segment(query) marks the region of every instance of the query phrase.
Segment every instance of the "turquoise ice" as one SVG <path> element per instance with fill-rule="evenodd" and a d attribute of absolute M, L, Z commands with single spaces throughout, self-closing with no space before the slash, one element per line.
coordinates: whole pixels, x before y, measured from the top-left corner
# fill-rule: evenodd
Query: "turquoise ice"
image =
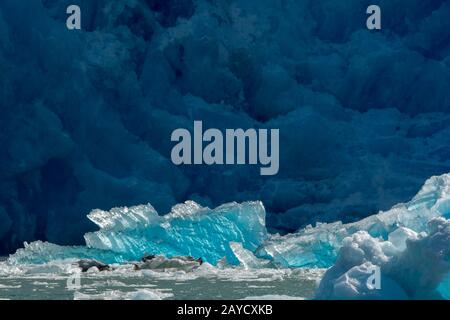
<path fill-rule="evenodd" d="M 214 265 L 222 258 L 226 258 L 229 263 L 238 263 L 230 246 L 230 242 L 237 242 L 242 244 L 245 249 L 255 251 L 267 237 L 267 232 L 265 226 L 265 211 L 261 202 L 231 203 L 223 205 L 214 209 L 205 208 L 192 201 L 174 206 L 169 214 L 164 216 L 159 216 L 155 209 L 149 204 L 128 208 L 115 208 L 110 211 L 94 210 L 87 217 L 100 227 L 99 231 L 85 234 L 86 247 L 65 247 L 43 242 L 36 242 L 27 244 L 9 259 L 12 263 L 44 263 L 55 259 L 86 258 L 96 259 L 108 263 L 140 260 L 145 254 L 161 254 L 168 257 L 177 256 L 189 256 L 202 259 Z"/>
<path fill-rule="evenodd" d="M 136 261 L 146 254 L 159 254 L 167 257 L 178 256 L 189 256 L 200 258 L 213 265 L 223 264 L 240 265 L 246 269 L 259 268 L 330 268 L 325 275 L 317 292 L 317 298 L 323 299 L 390 298 L 404 299 L 415 298 L 449 298 L 450 291 L 450 199 L 450 174 L 430 178 L 410 202 L 394 206 L 391 210 L 374 215 L 354 223 L 346 224 L 339 222 L 311 226 L 289 235 L 268 235 L 265 225 L 265 210 L 262 202 L 229 203 L 213 209 L 203 207 L 192 201 L 174 206 L 168 215 L 159 216 L 151 204 L 128 208 L 116 208 L 109 211 L 94 210 L 87 217 L 99 226 L 100 230 L 85 235 L 86 245 L 81 247 L 66 247 L 40 241 L 28 244 L 9 258 L 9 264 L 41 264 L 55 260 L 89 258 L 109 263 Z M 377 291 L 368 290 L 365 282 L 369 275 L 368 270 L 375 266 L 381 268 L 383 288 Z"/>

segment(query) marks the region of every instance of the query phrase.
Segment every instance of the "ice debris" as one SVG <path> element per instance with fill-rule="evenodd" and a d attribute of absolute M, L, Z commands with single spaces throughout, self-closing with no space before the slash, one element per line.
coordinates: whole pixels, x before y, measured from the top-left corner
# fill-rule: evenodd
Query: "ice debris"
<path fill-rule="evenodd" d="M 133 292 L 125 292 L 114 290 L 107 291 L 101 294 L 87 294 L 79 292 L 75 292 L 74 296 L 74 300 L 162 300 L 167 299 L 173 297 L 173 294 L 169 292 L 163 292 L 159 290 L 140 289 Z"/>

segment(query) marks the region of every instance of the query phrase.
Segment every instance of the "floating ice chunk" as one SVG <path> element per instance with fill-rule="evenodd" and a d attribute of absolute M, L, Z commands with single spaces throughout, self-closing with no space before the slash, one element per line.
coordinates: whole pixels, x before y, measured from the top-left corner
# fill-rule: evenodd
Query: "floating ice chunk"
<path fill-rule="evenodd" d="M 122 255 L 128 260 L 136 260 L 147 254 L 160 254 L 168 257 L 177 256 L 189 256 L 202 259 L 207 262 L 214 264 L 225 255 L 229 262 L 238 262 L 228 244 L 233 241 L 242 243 L 245 248 L 254 251 L 266 239 L 267 233 L 265 227 L 265 211 L 261 202 L 247 202 L 242 204 L 232 203 L 223 205 L 213 210 L 199 206 L 196 202 L 189 201 L 183 204 L 175 206 L 168 215 L 149 222 L 145 228 L 133 229 L 126 229 L 119 231 L 107 229 L 85 235 L 86 245 L 91 248 L 109 251 Z"/>
<path fill-rule="evenodd" d="M 334 281 L 332 286 L 333 296 L 326 298 L 343 299 L 407 299 L 408 297 L 401 287 L 389 278 L 385 277 L 381 277 L 380 282 L 384 285 L 379 289 L 373 289 L 368 283 L 370 279 L 368 278 L 373 275 L 373 270 L 378 267 L 370 262 L 367 262 L 361 265 L 353 267 Z M 316 298 L 323 299 L 319 294 Z"/>
<path fill-rule="evenodd" d="M 334 266 L 327 271 L 316 294 L 317 299 L 412 299 L 435 298 L 448 298 L 450 291 L 448 284 L 450 276 L 450 221 L 443 218 L 435 218 L 428 223 L 428 233 L 419 237 L 415 234 L 411 234 L 405 242 L 404 250 L 392 250 L 393 245 L 391 242 L 373 238 L 365 231 L 360 231 L 345 239 L 337 260 Z M 371 281 L 376 274 L 376 268 L 379 268 L 379 288 L 371 286 Z M 402 232 L 402 239 L 406 233 Z"/>
<path fill-rule="evenodd" d="M 116 208 L 108 212 L 96 210 L 90 213 L 88 217 L 101 227 L 99 231 L 85 234 L 86 247 L 65 247 L 39 241 L 29 244 L 25 244 L 25 248 L 19 250 L 9 258 L 9 263 L 45 263 L 53 260 L 72 259 L 93 259 L 106 263 L 111 263 L 138 260 L 147 254 L 162 255 L 167 257 L 180 256 L 187 256 L 198 258 L 215 265 L 221 258 L 226 257 L 228 262 L 234 264 L 239 263 L 230 247 L 229 242 L 240 242 L 244 248 L 253 252 L 260 246 L 267 237 L 267 232 L 265 226 L 265 210 L 261 202 L 231 203 L 223 205 L 214 209 L 205 208 L 191 201 L 175 206 L 167 216 L 159 217 L 151 205 L 128 208 Z"/>
<path fill-rule="evenodd" d="M 43 263 L 54 260 L 73 259 L 94 259 L 107 263 L 137 260 L 147 254 L 162 255 L 168 258 L 179 256 L 199 258 L 215 266 L 223 258 L 231 264 L 241 264 L 244 268 L 240 268 L 237 278 L 249 269 L 272 265 L 288 267 L 330 267 L 321 283 L 316 296 L 321 299 L 336 298 L 352 299 L 357 298 L 373 299 L 384 298 L 448 298 L 450 294 L 450 219 L 450 175 L 430 178 L 417 195 L 409 203 L 397 205 L 390 210 L 347 225 L 339 222 L 308 227 L 293 234 L 285 236 L 273 235 L 268 238 L 265 226 L 265 211 L 261 202 L 232 203 L 223 205 L 215 209 L 204 208 L 192 201 L 175 206 L 167 216 L 159 217 L 150 205 L 131 208 L 113 209 L 110 215 L 106 212 L 95 211 L 89 215 L 101 228 L 98 232 L 85 234 L 86 247 L 64 247 L 42 242 L 28 244 L 9 259 L 7 263 Z M 381 289 L 374 290 L 366 285 L 371 274 L 370 270 L 377 266 L 381 269 Z M 267 265 L 262 258 L 271 261 Z"/>
<path fill-rule="evenodd" d="M 387 270 L 391 277 L 401 284 L 410 297 L 417 298 L 424 298 L 447 297 L 450 295 L 450 286 L 445 287 L 440 285 L 449 282 L 446 279 L 450 278 L 450 221 L 440 217 L 431 220 L 428 224 L 428 235 L 418 240 L 408 240 L 406 250 L 392 259 L 388 265 Z"/>
<path fill-rule="evenodd" d="M 393 242 L 389 244 L 391 250 L 404 248 L 406 237 L 416 238 L 417 233 L 426 231 L 428 221 L 436 217 L 450 217 L 450 174 L 444 175 L 430 178 L 415 197 L 408 203 L 394 206 L 391 210 L 374 215 L 354 223 L 344 224 L 340 222 L 325 224 L 319 224 L 315 227 L 310 226 L 295 233 L 285 236 L 272 235 L 257 252 L 257 256 L 272 259 L 276 262 L 286 267 L 330 267 L 335 261 L 345 238 L 350 236 L 359 231 L 365 231 L 374 238 L 380 238 L 387 240 L 390 234 Z"/>
<path fill-rule="evenodd" d="M 30 264 L 43 264 L 54 261 L 67 260 L 73 260 L 73 263 L 80 259 L 87 259 L 98 260 L 106 263 L 123 262 L 125 261 L 123 257 L 107 251 L 94 249 L 81 246 L 61 246 L 46 242 L 36 241 L 29 244 L 24 242 L 24 248 L 18 250 L 8 258 L 7 263 L 11 265 Z"/>
<path fill-rule="evenodd" d="M 234 242 L 230 242 L 230 246 L 235 256 L 239 261 L 240 265 L 246 269 L 257 269 L 261 268 L 268 267 L 271 261 L 259 259 L 254 255 L 254 253 L 244 248 L 241 243 Z"/>
<path fill-rule="evenodd" d="M 319 224 L 316 228 L 308 227 L 294 234 L 290 234 L 285 236 L 274 235 L 270 236 L 263 246 L 258 249 L 256 255 L 257 257 L 270 259 L 284 267 L 307 268 L 314 267 L 325 268 L 330 266 L 336 259 L 337 253 L 343 238 L 349 234 L 342 226 L 341 222 L 330 224 Z"/>

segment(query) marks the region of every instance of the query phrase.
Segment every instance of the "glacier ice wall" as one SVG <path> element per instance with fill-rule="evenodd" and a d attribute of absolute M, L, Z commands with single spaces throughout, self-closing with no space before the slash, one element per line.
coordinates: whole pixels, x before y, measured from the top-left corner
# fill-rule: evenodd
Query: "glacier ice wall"
<path fill-rule="evenodd" d="M 367 0 L 290 0 L 279 2 L 267 0 L 97 0 L 1 0 L 0 5 L 0 146 L 0 253 L 12 252 L 24 241 L 39 239 L 65 244 L 83 243 L 82 235 L 96 227 L 83 217 L 90 209 L 137 205 L 150 201 L 159 213 L 167 213 L 173 205 L 191 199 L 210 208 L 231 201 L 263 200 L 268 212 L 267 222 L 270 229 L 290 233 L 313 222 L 354 221 L 410 199 L 427 177 L 449 171 L 450 139 L 450 59 L 449 26 L 450 2 L 443 0 L 380 0 L 383 11 L 383 32 L 368 32 L 365 28 Z M 174 167 L 170 161 L 170 134 L 174 128 L 191 127 L 193 120 L 202 120 L 205 126 L 220 128 L 278 127 L 281 134 L 281 171 L 276 177 L 261 177 L 253 167 Z M 82 7 L 83 31 L 71 32 L 65 28 L 66 6 L 76 3 Z"/>

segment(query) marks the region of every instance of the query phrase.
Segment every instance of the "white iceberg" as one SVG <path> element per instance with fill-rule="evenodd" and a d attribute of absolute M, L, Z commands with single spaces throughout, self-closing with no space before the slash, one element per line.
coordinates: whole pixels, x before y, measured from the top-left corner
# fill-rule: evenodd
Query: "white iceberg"
<path fill-rule="evenodd" d="M 415 197 L 408 203 L 395 205 L 391 210 L 374 215 L 354 223 L 344 224 L 340 222 L 325 224 L 319 224 L 315 227 L 310 226 L 295 233 L 284 236 L 272 235 L 258 251 L 258 256 L 269 258 L 286 267 L 330 267 L 336 260 L 339 251 L 343 244 L 344 239 L 360 231 L 364 231 L 372 237 L 387 240 L 390 236 L 392 242 L 398 245 L 402 242 L 402 238 L 409 236 L 414 237 L 413 233 L 425 232 L 427 228 L 427 223 L 434 218 L 439 217 L 450 218 L 450 174 L 430 178 Z"/>
<path fill-rule="evenodd" d="M 450 221 L 443 218 L 435 218 L 428 223 L 428 234 L 423 234 L 419 239 L 413 231 L 409 232 L 409 237 L 405 238 L 405 242 L 397 246 L 392 242 L 371 237 L 366 231 L 360 231 L 345 239 L 337 260 L 333 267 L 328 270 L 322 280 L 316 295 L 317 299 L 436 299 L 449 298 L 450 290 L 449 282 L 450 276 Z M 377 286 L 372 286 L 372 281 L 378 282 Z M 378 275 L 378 279 L 373 278 Z"/>

